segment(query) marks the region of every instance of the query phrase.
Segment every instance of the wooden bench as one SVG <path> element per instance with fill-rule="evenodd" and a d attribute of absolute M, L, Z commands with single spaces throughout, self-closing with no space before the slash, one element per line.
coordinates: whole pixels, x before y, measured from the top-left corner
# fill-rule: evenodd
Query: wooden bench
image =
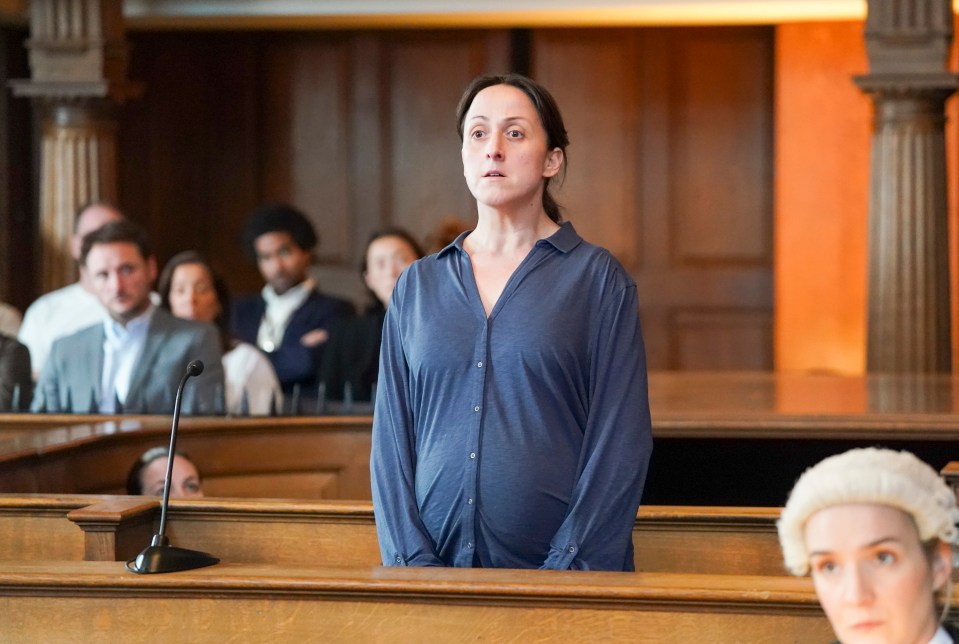
<path fill-rule="evenodd" d="M 22 496 L 0 495 L 0 560 L 81 560 L 84 556 L 84 536 L 67 517 L 69 512 L 88 506 L 95 497 L 85 496 Z"/>
<path fill-rule="evenodd" d="M 0 562 L 0 635 L 8 641 L 180 641 L 203 642 L 241 641 L 406 642 L 510 641 L 592 642 L 596 641 L 689 642 L 826 642 L 832 634 L 808 579 L 752 576 L 421 568 L 356 568 L 223 563 L 207 568 L 162 575 L 135 575 L 118 562 L 42 562 Z"/>
<path fill-rule="evenodd" d="M 174 545 L 213 553 L 226 562 L 251 564 L 369 566 L 381 561 L 370 502 L 316 502 L 269 500 L 206 499 L 172 501 L 165 532 Z M 61 497 L 0 495 L 0 560 L 33 560 L 52 559 L 126 561 L 145 547 L 158 527 L 160 505 L 154 497 Z M 633 534 L 637 571 L 733 574 L 779 575 L 783 572 L 774 523 L 779 511 L 766 508 L 702 508 L 649 506 L 639 510 Z"/>

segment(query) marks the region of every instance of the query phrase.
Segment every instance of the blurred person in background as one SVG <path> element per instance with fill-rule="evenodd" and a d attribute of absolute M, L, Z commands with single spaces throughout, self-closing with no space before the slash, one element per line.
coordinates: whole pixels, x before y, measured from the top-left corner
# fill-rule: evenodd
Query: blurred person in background
<path fill-rule="evenodd" d="M 332 330 L 324 355 L 321 370 L 321 379 L 326 385 L 327 398 L 344 401 L 347 382 L 354 401 L 370 401 L 373 389 L 377 379 L 383 322 L 396 280 L 405 268 L 424 255 L 420 246 L 407 231 L 397 228 L 388 228 L 374 233 L 368 242 L 361 267 L 361 275 L 370 294 L 370 302 L 363 315 L 338 321 Z"/>
<path fill-rule="evenodd" d="M 282 409 L 283 394 L 271 362 L 259 349 L 252 345 L 233 338 L 229 333 L 230 298 L 225 284 L 203 257 L 194 251 L 183 251 L 169 260 L 162 271 L 158 284 L 162 306 L 180 318 L 214 324 L 220 331 L 223 355 L 222 359 L 225 381 L 225 405 L 227 414 L 269 415 Z"/>

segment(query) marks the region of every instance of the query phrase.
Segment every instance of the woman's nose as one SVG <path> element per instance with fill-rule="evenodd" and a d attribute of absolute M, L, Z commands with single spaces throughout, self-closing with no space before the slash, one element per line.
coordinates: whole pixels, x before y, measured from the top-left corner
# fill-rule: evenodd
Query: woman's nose
<path fill-rule="evenodd" d="M 498 137 L 492 136 L 488 138 L 486 157 L 492 160 L 498 160 L 502 158 L 502 148 Z"/>
<path fill-rule="evenodd" d="M 856 605 L 868 603 L 872 597 L 872 590 L 870 581 L 867 575 L 857 566 L 852 566 L 847 570 L 844 581 L 843 595 L 847 602 Z"/>

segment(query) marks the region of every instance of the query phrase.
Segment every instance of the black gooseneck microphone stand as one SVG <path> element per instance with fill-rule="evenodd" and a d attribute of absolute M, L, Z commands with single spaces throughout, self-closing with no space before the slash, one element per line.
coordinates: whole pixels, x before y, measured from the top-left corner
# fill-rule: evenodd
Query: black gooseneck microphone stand
<path fill-rule="evenodd" d="M 195 360 L 189 363 L 186 373 L 180 381 L 176 394 L 166 474 L 164 483 L 159 530 L 153 537 L 150 545 L 142 551 L 132 560 L 126 563 L 127 570 L 142 574 L 171 572 L 187 570 L 208 566 L 218 563 L 219 559 L 207 553 L 171 546 L 165 532 L 173 464 L 183 390 L 188 379 L 202 373 L 204 366 L 201 360 Z"/>

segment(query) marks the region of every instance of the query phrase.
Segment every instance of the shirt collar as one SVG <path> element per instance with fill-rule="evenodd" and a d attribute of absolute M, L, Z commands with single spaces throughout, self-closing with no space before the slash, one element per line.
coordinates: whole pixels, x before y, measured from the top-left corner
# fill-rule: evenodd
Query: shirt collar
<path fill-rule="evenodd" d="M 263 288 L 261 294 L 268 308 L 280 303 L 293 304 L 297 304 L 292 308 L 297 308 L 299 304 L 303 302 L 315 286 L 315 282 L 312 278 L 308 278 L 299 284 L 289 289 L 282 294 L 277 294 L 274 288 L 270 284 L 266 284 Z"/>
<path fill-rule="evenodd" d="M 463 251 L 463 242 L 466 236 L 472 232 L 472 230 L 466 230 L 459 234 L 454 241 L 453 241 L 436 254 L 437 258 L 451 252 L 456 249 Z"/>
<path fill-rule="evenodd" d="M 570 252 L 583 241 L 574 228 L 571 222 L 566 221 L 560 224 L 560 228 L 550 236 L 537 242 L 538 243 L 542 242 L 549 243 L 561 252 L 566 253 Z M 446 254 L 454 249 L 463 250 L 463 242 L 466 236 L 473 231 L 469 230 L 463 232 L 452 242 L 437 253 L 437 258 Z"/>
<path fill-rule="evenodd" d="M 953 644 L 953 640 L 945 630 L 942 626 L 940 626 L 928 644 Z"/>
<path fill-rule="evenodd" d="M 566 221 L 560 224 L 560 228 L 551 236 L 540 241 L 551 244 L 558 250 L 563 253 L 567 253 L 571 251 L 582 242 L 582 239 L 575 230 L 571 222 Z"/>
<path fill-rule="evenodd" d="M 156 305 L 151 302 L 145 312 L 135 318 L 127 321 L 125 325 L 109 316 L 105 317 L 104 321 L 105 333 L 110 340 L 118 340 L 129 337 L 140 337 L 145 336 L 151 320 L 156 309 Z"/>

